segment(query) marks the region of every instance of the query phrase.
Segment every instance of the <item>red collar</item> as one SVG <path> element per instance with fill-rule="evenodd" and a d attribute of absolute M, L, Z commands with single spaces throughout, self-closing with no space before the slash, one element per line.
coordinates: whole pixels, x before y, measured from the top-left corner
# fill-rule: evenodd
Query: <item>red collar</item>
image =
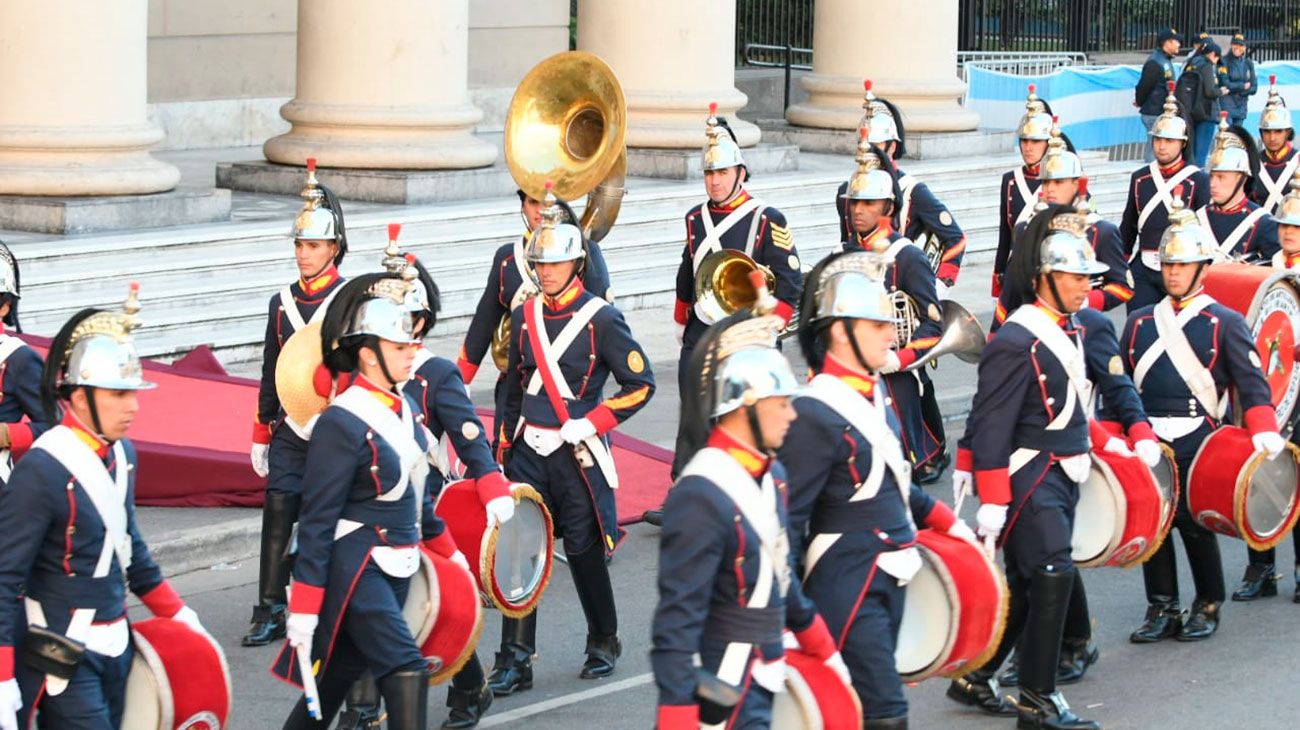
<path fill-rule="evenodd" d="M 770 465 L 771 458 L 765 454 L 739 441 L 730 433 L 720 426 L 715 426 L 710 434 L 706 446 L 721 449 L 735 460 L 753 477 L 757 479 L 765 473 Z"/>
<path fill-rule="evenodd" d="M 861 248 L 868 251 L 883 251 L 889 244 L 888 238 L 893 233 L 891 220 L 888 218 L 882 218 L 872 230 L 865 235 L 857 234 L 858 241 Z"/>
<path fill-rule="evenodd" d="M 374 383 L 363 375 L 358 374 L 353 384 L 362 388 L 372 395 L 381 403 L 392 410 L 400 416 L 402 411 L 400 398 L 390 390 L 384 389 Z"/>
<path fill-rule="evenodd" d="M 729 213 L 742 205 L 751 198 L 747 191 L 742 188 L 740 192 L 729 202 L 719 205 L 709 201 L 709 210 L 721 213 Z"/>
<path fill-rule="evenodd" d="M 1046 302 L 1040 296 L 1033 304 L 1046 314 L 1059 326 L 1064 327 L 1068 319 L 1068 315 L 1062 313 L 1057 310 Z"/>
<path fill-rule="evenodd" d="M 1292 147 L 1289 141 L 1276 154 L 1266 151 L 1265 154 L 1269 161 L 1276 162 L 1280 162 L 1287 158 L 1292 153 Z"/>
<path fill-rule="evenodd" d="M 339 279 L 339 275 L 337 269 L 332 263 L 328 267 L 319 274 L 309 280 L 299 279 L 299 285 L 303 292 L 309 295 L 316 294 L 329 286 Z"/>
<path fill-rule="evenodd" d="M 859 369 L 848 366 L 832 355 L 828 353 L 823 364 L 822 373 L 836 377 L 866 398 L 874 398 L 875 377 Z"/>
<path fill-rule="evenodd" d="M 110 444 L 102 438 L 86 425 L 69 409 L 65 413 L 60 424 L 70 429 L 76 437 L 95 453 L 102 460 L 107 458 Z"/>
<path fill-rule="evenodd" d="M 1298 265 L 1300 265 L 1300 252 L 1293 254 L 1287 254 L 1283 251 L 1284 264 L 1287 269 L 1295 268 Z"/>
<path fill-rule="evenodd" d="M 1178 172 L 1185 166 L 1186 162 L 1183 158 L 1179 157 L 1170 167 L 1161 167 L 1160 170 L 1161 174 L 1166 178 Z"/>
<path fill-rule="evenodd" d="M 1040 170 L 1041 161 L 1031 166 L 1027 165 L 1023 166 L 1025 175 L 1026 177 L 1037 178 L 1039 174 Z"/>
<path fill-rule="evenodd" d="M 584 290 L 580 277 L 575 275 L 567 287 L 554 297 L 548 296 L 544 296 L 544 303 L 547 309 L 554 310 L 560 310 L 572 304 Z"/>
<path fill-rule="evenodd" d="M 1181 298 L 1170 295 L 1172 305 L 1175 312 L 1179 312 L 1183 307 L 1189 304 L 1198 296 L 1203 293 L 1203 285 L 1197 287 L 1194 291 Z"/>
<path fill-rule="evenodd" d="M 1240 192 L 1235 202 L 1225 206 L 1220 206 L 1216 204 L 1213 207 L 1217 212 L 1225 214 L 1234 214 L 1242 212 L 1248 205 L 1249 201 L 1244 192 Z"/>

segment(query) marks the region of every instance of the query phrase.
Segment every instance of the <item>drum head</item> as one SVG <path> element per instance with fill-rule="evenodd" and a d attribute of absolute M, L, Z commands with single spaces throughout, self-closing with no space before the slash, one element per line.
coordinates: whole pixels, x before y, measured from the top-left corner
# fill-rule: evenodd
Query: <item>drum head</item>
<path fill-rule="evenodd" d="M 410 631 L 417 644 L 422 644 L 431 634 L 436 617 L 438 606 L 437 581 L 433 579 L 433 567 L 428 557 L 421 553 L 420 569 L 410 577 L 407 596 L 403 608 L 403 616 Z"/>
<path fill-rule="evenodd" d="M 495 550 L 495 559 L 492 570 L 496 590 L 501 598 L 513 605 L 525 603 L 542 588 L 550 563 L 551 527 L 542 505 L 529 499 L 519 499 L 516 505 L 514 516 L 496 529 L 498 533 Z"/>
<path fill-rule="evenodd" d="M 1086 481 L 1080 485 L 1071 538 L 1071 552 L 1074 562 L 1085 567 L 1103 558 L 1116 547 L 1124 527 L 1123 501 L 1125 497 L 1113 474 L 1105 464 L 1094 457 L 1093 466 Z"/>
<path fill-rule="evenodd" d="M 812 689 L 798 672 L 787 667 L 785 687 L 785 691 L 776 694 L 773 700 L 771 728 L 789 728 L 793 730 L 823 730 L 824 726 L 817 700 Z"/>
<path fill-rule="evenodd" d="M 125 703 L 121 727 L 126 728 L 138 728 L 142 730 L 171 730 L 171 723 L 164 721 L 164 712 L 169 718 L 173 712 L 172 708 L 163 706 L 164 697 L 170 698 L 170 690 L 166 689 L 142 655 L 137 652 L 133 657 L 126 684 Z"/>
<path fill-rule="evenodd" d="M 904 609 L 895 650 L 896 669 L 900 675 L 913 675 L 927 670 L 943 658 L 955 637 L 957 612 L 950 595 L 950 586 L 941 573 L 942 568 L 936 566 L 927 549 L 921 551 L 924 560 L 922 568 L 906 586 Z"/>
<path fill-rule="evenodd" d="M 1273 280 L 1258 300 L 1254 315 L 1250 322 L 1252 337 L 1255 341 L 1260 365 L 1269 384 L 1278 422 L 1284 426 L 1291 423 L 1300 397 L 1300 369 L 1296 368 L 1295 349 L 1298 340 L 1297 333 L 1300 328 L 1300 298 L 1293 277 Z"/>
<path fill-rule="evenodd" d="M 1250 479 L 1246 490 L 1244 510 L 1245 524 L 1252 536 L 1261 541 L 1270 540 L 1289 528 L 1294 522 L 1296 509 L 1297 485 L 1300 475 L 1297 469 L 1294 447 L 1290 448 L 1277 458 L 1269 461 L 1264 454 L 1256 455 L 1246 467 Z"/>
<path fill-rule="evenodd" d="M 1177 506 L 1179 489 L 1178 485 L 1177 466 L 1172 449 L 1166 444 L 1161 444 L 1162 458 L 1156 466 L 1151 468 L 1152 473 L 1160 490 L 1162 497 L 1162 534 L 1167 531 L 1172 522 Z"/>

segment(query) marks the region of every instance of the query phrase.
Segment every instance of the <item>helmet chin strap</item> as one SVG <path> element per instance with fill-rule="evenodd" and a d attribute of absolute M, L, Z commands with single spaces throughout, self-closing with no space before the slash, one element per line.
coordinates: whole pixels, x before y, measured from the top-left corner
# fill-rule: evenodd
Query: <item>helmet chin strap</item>
<path fill-rule="evenodd" d="M 87 400 L 88 408 L 91 419 L 91 425 L 94 430 L 96 435 L 106 441 L 110 441 L 104 434 L 102 426 L 99 418 L 95 395 L 95 388 L 91 386 L 81 386 Z"/>
<path fill-rule="evenodd" d="M 379 343 L 379 338 L 372 336 L 373 342 L 373 350 L 375 353 L 377 361 L 384 376 L 388 381 L 391 387 L 395 390 L 401 381 L 397 379 L 391 374 L 381 347 Z"/>
<path fill-rule="evenodd" d="M 861 350 L 848 319 L 841 319 L 842 325 L 856 360 L 864 371 L 874 376 L 876 374 L 874 369 L 867 362 Z"/>
<path fill-rule="evenodd" d="M 736 166 L 736 176 L 730 191 L 724 200 L 716 203 L 717 206 L 725 205 L 735 199 L 739 193 L 743 183 L 741 173 L 743 166 Z"/>
<path fill-rule="evenodd" d="M 1063 314 L 1071 314 L 1065 306 L 1057 288 L 1055 280 L 1050 274 L 1043 274 L 1046 278 L 1052 298 L 1053 298 L 1055 307 L 1057 311 Z"/>
<path fill-rule="evenodd" d="M 757 403 L 745 407 L 746 417 L 750 430 L 755 442 L 755 449 L 771 456 L 775 456 L 775 448 L 769 447 L 764 436 L 762 428 L 758 418 L 757 409 Z"/>

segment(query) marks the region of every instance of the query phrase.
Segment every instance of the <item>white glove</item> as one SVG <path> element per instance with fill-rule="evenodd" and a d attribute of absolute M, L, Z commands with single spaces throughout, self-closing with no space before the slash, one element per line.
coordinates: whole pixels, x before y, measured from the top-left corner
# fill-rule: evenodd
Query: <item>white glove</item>
<path fill-rule="evenodd" d="M 899 371 L 901 367 L 901 362 L 896 352 L 891 349 L 887 354 L 887 360 L 880 370 L 880 374 L 891 374 Z"/>
<path fill-rule="evenodd" d="M 203 627 L 197 614 L 190 606 L 183 606 L 176 614 L 172 616 L 172 619 L 184 624 L 198 634 L 208 635 L 207 630 Z"/>
<path fill-rule="evenodd" d="M 490 500 L 484 505 L 490 526 L 507 522 L 513 517 L 515 510 L 515 502 L 512 496 L 507 495 L 505 496 L 497 497 Z"/>
<path fill-rule="evenodd" d="M 1124 439 L 1112 436 L 1106 442 L 1103 449 L 1106 452 L 1117 454 L 1122 456 L 1131 457 L 1134 455 L 1128 446 Z"/>
<path fill-rule="evenodd" d="M 972 542 L 978 542 L 976 534 L 964 520 L 958 518 L 954 524 L 948 529 L 947 534 L 951 536 Z"/>
<path fill-rule="evenodd" d="M 1149 468 L 1155 468 L 1163 460 L 1163 452 L 1158 443 L 1151 439 L 1144 439 L 1136 442 L 1133 447 L 1136 454 Z"/>
<path fill-rule="evenodd" d="M 559 431 L 560 436 L 567 444 L 576 444 L 581 442 L 590 437 L 595 436 L 597 432 L 594 424 L 586 418 L 579 418 L 577 419 L 570 419 L 563 424 Z"/>
<path fill-rule="evenodd" d="M 851 685 L 851 676 L 846 664 L 840 652 L 837 651 L 825 660 L 824 664 L 828 667 L 835 671 L 838 677 L 847 685 Z"/>
<path fill-rule="evenodd" d="M 466 556 L 458 549 L 450 558 L 451 561 L 463 568 L 468 572 L 474 573 L 470 569 Z"/>
<path fill-rule="evenodd" d="M 936 280 L 935 285 L 937 297 L 941 302 L 949 298 L 950 287 L 946 283 L 941 280 Z"/>
<path fill-rule="evenodd" d="M 269 472 L 269 445 L 265 444 L 253 443 L 250 452 L 250 458 L 253 470 L 258 477 L 265 478 Z"/>
<path fill-rule="evenodd" d="M 800 648 L 798 640 L 794 633 L 787 629 L 782 632 L 783 649 L 788 651 L 791 650 L 797 650 Z"/>
<path fill-rule="evenodd" d="M 980 534 L 996 539 L 1005 525 L 1008 509 L 1008 505 L 981 504 L 976 513 L 976 522 Z"/>
<path fill-rule="evenodd" d="M 686 324 L 676 323 L 675 326 L 675 334 L 676 340 L 679 346 L 684 345 L 684 337 L 686 328 Z"/>
<path fill-rule="evenodd" d="M 1274 459 L 1282 453 L 1285 448 L 1286 442 L 1278 432 L 1263 432 L 1252 435 L 1252 443 L 1256 451 L 1265 452 L 1270 460 Z"/>
<path fill-rule="evenodd" d="M 970 495 L 974 493 L 973 476 L 970 471 L 954 470 L 952 476 L 952 482 L 953 504 L 955 505 L 961 501 L 964 495 Z"/>
<path fill-rule="evenodd" d="M 0 730 L 18 730 L 18 723 L 16 714 L 23 706 L 20 689 L 15 678 L 0 682 Z"/>
<path fill-rule="evenodd" d="M 310 655 L 314 634 L 319 622 L 319 614 L 299 613 L 291 613 L 286 620 L 286 637 L 291 646 L 305 648 Z"/>

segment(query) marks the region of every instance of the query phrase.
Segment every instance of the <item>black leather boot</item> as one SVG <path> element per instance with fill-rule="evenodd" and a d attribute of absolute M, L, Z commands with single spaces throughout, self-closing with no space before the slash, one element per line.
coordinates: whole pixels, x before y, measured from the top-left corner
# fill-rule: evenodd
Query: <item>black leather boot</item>
<path fill-rule="evenodd" d="M 533 685 L 533 669 L 532 664 L 536 643 L 537 611 L 519 619 L 503 618 L 501 649 L 496 655 L 493 669 L 488 678 L 488 685 L 495 696 L 500 697 L 531 689 Z"/>
<path fill-rule="evenodd" d="M 998 675 L 997 679 L 999 684 L 1004 687 L 1011 687 L 1018 686 L 1020 673 L 1019 670 L 1019 651 L 1013 653 L 1008 660 L 1006 668 Z"/>
<path fill-rule="evenodd" d="M 1101 726 L 1096 722 L 1082 719 L 1072 712 L 1061 693 L 1055 691 L 1044 694 L 1022 687 L 1018 707 L 1017 728 L 1027 729 L 1062 730 L 1100 730 Z"/>
<path fill-rule="evenodd" d="M 263 646 L 285 637 L 285 623 L 287 604 L 287 587 L 290 577 L 290 565 L 286 558 L 294 524 L 297 519 L 300 502 L 300 496 L 268 491 L 265 496 L 260 550 L 258 603 L 254 608 L 250 629 L 240 642 L 247 647 Z"/>
<path fill-rule="evenodd" d="M 658 508 L 649 510 L 643 513 L 643 519 L 646 523 L 658 527 L 663 525 L 663 510 L 662 506 Z"/>
<path fill-rule="evenodd" d="M 595 679 L 607 677 L 613 673 L 621 648 L 617 633 L 618 628 L 616 607 L 604 551 L 600 543 L 594 543 L 590 548 L 580 553 L 568 553 L 568 563 L 578 597 L 588 624 L 586 648 L 587 657 L 579 676 L 583 679 Z"/>
<path fill-rule="evenodd" d="M 901 717 L 881 719 L 868 719 L 864 721 L 863 730 L 907 730 L 908 726 L 908 719 L 906 715 Z"/>
<path fill-rule="evenodd" d="M 340 715 L 336 730 L 379 730 L 382 726 L 380 706 L 381 700 L 378 687 L 371 673 L 367 670 L 351 687 L 347 696 L 347 709 Z"/>
<path fill-rule="evenodd" d="M 1099 660 L 1100 654 L 1099 648 L 1088 639 L 1065 639 L 1062 644 L 1056 679 L 1057 685 L 1077 683 L 1082 680 L 1088 668 Z"/>
<path fill-rule="evenodd" d="M 1296 603 L 1300 604 L 1300 565 L 1298 565 L 1294 572 L 1295 584 L 1295 594 L 1293 600 Z"/>
<path fill-rule="evenodd" d="M 951 681 L 946 693 L 947 697 L 962 704 L 973 706 L 990 715 L 1009 716 L 1016 714 L 1015 708 L 1002 697 L 998 680 L 994 676 L 994 670 L 981 669 Z"/>
<path fill-rule="evenodd" d="M 1216 632 L 1219 624 L 1219 614 L 1220 604 L 1216 602 L 1198 600 L 1194 602 L 1189 616 L 1177 636 L 1178 641 L 1195 641 L 1207 639 Z"/>
<path fill-rule="evenodd" d="M 1184 612 L 1180 608 L 1176 599 L 1165 596 L 1152 596 L 1146 614 L 1144 623 L 1130 635 L 1130 642 L 1135 643 L 1154 643 L 1178 635 L 1182 629 Z"/>
<path fill-rule="evenodd" d="M 621 653 L 621 643 L 616 635 L 608 636 L 598 636 L 589 634 L 586 643 L 586 652 L 587 658 L 579 675 L 581 679 L 599 679 L 609 676 L 614 672 L 617 660 Z"/>
<path fill-rule="evenodd" d="M 442 725 L 443 730 L 456 730 L 476 727 L 482 717 L 492 704 L 494 693 L 490 686 L 485 682 L 478 690 L 462 690 L 453 686 L 449 687 L 446 704 L 451 710 L 448 718 Z"/>
<path fill-rule="evenodd" d="M 428 694 L 430 673 L 424 668 L 414 670 L 393 672 L 380 679 L 378 683 L 387 712 L 386 729 L 391 730 L 428 730 Z"/>
<path fill-rule="evenodd" d="M 1241 584 L 1231 595 L 1232 601 L 1252 601 L 1258 598 L 1276 596 L 1278 592 L 1277 584 L 1281 576 L 1276 573 L 1274 564 L 1250 563 L 1247 567 Z"/>

